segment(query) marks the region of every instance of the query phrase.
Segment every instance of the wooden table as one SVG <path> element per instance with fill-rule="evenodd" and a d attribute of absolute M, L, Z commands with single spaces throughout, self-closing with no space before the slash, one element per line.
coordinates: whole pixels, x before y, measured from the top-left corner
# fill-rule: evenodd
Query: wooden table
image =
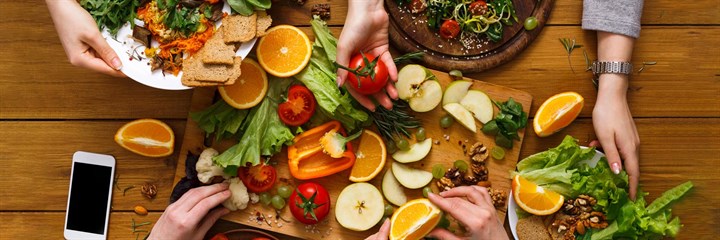
<path fill-rule="evenodd" d="M 177 139 L 182 139 L 192 91 L 163 91 L 146 87 L 129 79 L 113 78 L 69 65 L 43 0 L 0 2 L 0 106 L 0 161 L 5 167 L 0 183 L 0 239 L 58 239 L 62 236 L 72 153 L 79 150 L 110 154 L 117 158 L 119 188 L 151 182 L 158 186 L 159 192 L 154 202 L 144 199 L 137 188 L 127 191 L 115 190 L 109 235 L 114 239 L 132 239 L 131 221 L 156 221 L 168 203 L 177 155 L 158 159 L 142 157 L 125 150 L 113 142 L 113 134 L 123 123 L 140 118 L 155 118 L 167 122 L 175 132 Z M 643 30 L 635 49 L 633 61 L 637 67 L 645 61 L 656 61 L 657 65 L 646 67 L 642 73 L 635 74 L 630 82 L 629 99 L 641 139 L 641 183 L 644 190 L 650 192 L 649 200 L 654 199 L 663 191 L 691 179 L 697 188 L 673 208 L 684 224 L 679 239 L 710 239 L 720 235 L 720 118 L 720 2 L 716 0 L 689 2 L 670 0 L 646 1 L 642 20 Z M 469 77 L 531 92 L 534 100 L 531 116 L 547 97 L 563 91 L 578 91 L 588 101 L 578 120 L 561 132 L 547 138 L 539 138 L 529 129 L 521 154 L 521 158 L 557 145 L 567 133 L 586 143 L 595 137 L 590 116 L 597 96 L 588 73 L 583 71 L 585 64 L 581 49 L 573 52 L 572 61 L 576 74 L 570 71 L 566 53 L 557 38 L 576 38 L 593 59 L 596 55 L 595 33 L 580 29 L 582 2 L 575 0 L 557 0 L 548 24 L 534 43 L 514 60 L 498 68 Z M 345 0 L 309 0 L 304 7 L 296 7 L 283 0 L 273 6 L 274 24 L 293 24 L 309 33 L 309 10 L 314 3 L 331 2 L 332 19 L 329 21 L 335 34 L 340 32 L 347 9 Z M 135 215 L 131 210 L 137 203 L 146 206 L 151 212 L 146 218 Z M 220 223 L 212 231 L 234 227 Z"/>

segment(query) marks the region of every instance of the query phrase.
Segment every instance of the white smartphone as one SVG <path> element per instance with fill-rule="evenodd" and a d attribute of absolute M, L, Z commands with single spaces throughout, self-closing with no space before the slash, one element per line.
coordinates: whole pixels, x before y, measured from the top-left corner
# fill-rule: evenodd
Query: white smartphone
<path fill-rule="evenodd" d="M 64 235 L 65 239 L 107 239 L 107 233 L 112 195 L 112 191 L 116 162 L 113 156 L 79 151 L 73 154 L 68 201 L 66 212 Z"/>

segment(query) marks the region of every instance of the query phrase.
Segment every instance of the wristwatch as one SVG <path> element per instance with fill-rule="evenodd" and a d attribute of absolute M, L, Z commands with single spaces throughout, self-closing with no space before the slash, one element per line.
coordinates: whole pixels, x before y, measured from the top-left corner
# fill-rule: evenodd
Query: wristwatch
<path fill-rule="evenodd" d="M 633 65 L 629 62 L 614 62 L 594 61 L 591 67 L 592 73 L 597 76 L 606 73 L 616 73 L 630 75 L 633 70 Z"/>

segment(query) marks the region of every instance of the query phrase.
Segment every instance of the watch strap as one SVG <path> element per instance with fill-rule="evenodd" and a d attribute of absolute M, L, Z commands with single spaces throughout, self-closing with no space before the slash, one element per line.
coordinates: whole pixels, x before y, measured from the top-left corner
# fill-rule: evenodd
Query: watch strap
<path fill-rule="evenodd" d="M 591 66 L 591 69 L 594 75 L 598 75 L 606 73 L 613 73 L 630 75 L 632 73 L 633 69 L 632 63 L 628 62 L 604 61 L 594 61 Z"/>

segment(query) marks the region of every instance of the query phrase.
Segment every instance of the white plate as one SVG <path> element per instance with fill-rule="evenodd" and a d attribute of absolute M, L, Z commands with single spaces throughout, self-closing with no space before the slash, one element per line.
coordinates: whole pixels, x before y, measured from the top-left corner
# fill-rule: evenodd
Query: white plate
<path fill-rule="evenodd" d="M 513 235 L 514 239 L 519 240 L 516 229 L 518 218 L 516 210 L 518 207 L 514 199 L 512 189 L 509 194 L 508 201 L 507 215 L 510 226 L 511 231 Z M 597 163 L 601 158 L 605 156 L 602 152 L 596 150 L 595 155 L 591 159 L 585 160 L 580 161 L 580 163 L 585 163 L 592 167 L 595 167 Z M 588 147 L 586 147 L 580 147 L 584 149 Z"/>
<path fill-rule="evenodd" d="M 181 90 L 190 89 L 191 87 L 184 86 L 181 82 L 182 71 L 176 76 L 171 73 L 165 73 L 161 70 L 150 71 L 149 59 L 145 58 L 144 53 L 145 47 L 141 44 L 132 39 L 132 28 L 129 23 L 123 26 L 118 32 L 117 39 L 113 39 L 108 30 L 103 30 L 102 34 L 111 47 L 116 53 L 121 60 L 123 66 L 121 70 L 128 77 L 142 84 L 155 88 L 167 90 Z M 236 56 L 244 58 L 248 55 L 257 40 L 253 39 L 242 44 L 236 52 Z M 143 56 L 143 60 L 138 61 L 137 59 L 129 60 L 134 49 Z M 230 8 L 226 1 L 223 7 L 223 12 L 230 14 Z M 156 47 L 160 44 L 153 39 L 151 45 Z M 141 26 L 145 24 L 141 21 L 136 19 L 135 23 Z M 216 28 L 220 27 L 221 21 L 215 23 Z"/>

